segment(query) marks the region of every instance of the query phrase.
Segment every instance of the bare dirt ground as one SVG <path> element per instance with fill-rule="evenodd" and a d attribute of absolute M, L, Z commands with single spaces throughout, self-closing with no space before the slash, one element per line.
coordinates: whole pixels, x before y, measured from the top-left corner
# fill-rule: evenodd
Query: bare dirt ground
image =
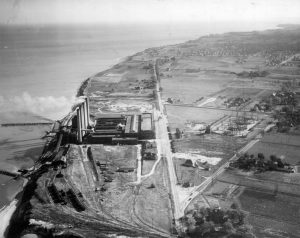
<path fill-rule="evenodd" d="M 136 168 L 137 150 L 136 146 L 106 146 L 100 145 L 92 146 L 93 157 L 96 163 L 98 162 L 107 164 L 107 168 L 98 174 L 99 180 L 96 179 L 95 172 L 91 161 L 87 155 L 87 147 L 77 146 L 72 145 L 70 149 L 67 158 L 68 167 L 59 171 L 51 169 L 43 177 L 38 180 L 38 188 L 36 191 L 35 197 L 32 201 L 35 205 L 31 219 L 40 220 L 51 224 L 58 229 L 62 229 L 69 226 L 71 233 L 76 233 L 91 237 L 94 236 L 87 230 L 93 223 L 99 225 L 98 231 L 103 235 L 112 233 L 117 234 L 126 234 L 130 236 L 169 237 L 170 233 L 172 229 L 170 199 L 168 191 L 168 178 L 166 168 L 163 161 L 153 175 L 149 177 L 140 184 L 135 184 L 136 180 Z M 86 209 L 79 214 L 68 200 L 66 205 L 62 205 L 55 203 L 45 188 L 53 182 L 59 190 L 67 191 L 71 187 L 77 195 L 81 193 L 83 203 Z M 123 166 L 135 168 L 134 172 L 123 173 L 117 172 L 117 168 Z M 105 190 L 94 191 L 101 183 Z M 62 179 L 55 177 L 60 171 L 63 175 Z M 107 176 L 112 178 L 112 182 L 104 182 Z M 67 215 L 66 220 L 56 223 L 60 220 L 58 216 L 62 218 Z M 81 218 L 86 221 L 79 226 L 75 219 L 82 223 Z M 149 187 L 152 183 L 155 187 Z"/>

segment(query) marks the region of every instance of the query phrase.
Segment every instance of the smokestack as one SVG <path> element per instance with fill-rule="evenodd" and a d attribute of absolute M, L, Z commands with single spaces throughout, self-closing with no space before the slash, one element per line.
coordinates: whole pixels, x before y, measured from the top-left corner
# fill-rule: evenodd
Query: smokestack
<path fill-rule="evenodd" d="M 89 100 L 88 95 L 85 99 L 86 103 L 87 115 L 87 124 L 89 127 L 90 123 L 90 117 L 89 104 Z"/>
<path fill-rule="evenodd" d="M 83 128 L 83 129 L 87 129 L 86 124 L 86 114 L 85 110 L 86 112 L 85 105 L 85 99 L 84 101 L 81 105 L 83 114 L 82 113 Z M 86 133 L 86 131 L 83 131 L 83 135 L 87 134 Z"/>
<path fill-rule="evenodd" d="M 85 129 L 84 126 L 84 118 L 83 105 L 81 104 L 79 108 L 80 108 L 80 112 L 81 118 L 80 119 L 81 125 L 81 129 Z M 85 131 L 82 131 L 82 136 L 86 135 L 85 134 Z"/>
<path fill-rule="evenodd" d="M 76 110 L 77 116 L 77 139 L 78 143 L 80 143 L 81 145 L 82 141 L 82 133 L 81 128 L 82 130 L 81 125 L 81 115 L 80 110 L 77 106 Z"/>
<path fill-rule="evenodd" d="M 86 96 L 84 99 L 84 110 L 85 114 L 84 112 L 85 116 L 85 126 L 87 130 L 89 124 L 87 110 L 87 105 Z"/>

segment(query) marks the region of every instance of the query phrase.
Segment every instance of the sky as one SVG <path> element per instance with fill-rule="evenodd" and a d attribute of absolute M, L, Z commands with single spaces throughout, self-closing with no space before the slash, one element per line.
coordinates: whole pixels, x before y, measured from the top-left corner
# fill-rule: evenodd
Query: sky
<path fill-rule="evenodd" d="M 300 23 L 300 0 L 0 0 L 0 24 L 45 24 L 92 23 L 115 23 L 119 24 L 126 23 L 138 23 L 203 22 L 264 22 L 289 23 Z"/>

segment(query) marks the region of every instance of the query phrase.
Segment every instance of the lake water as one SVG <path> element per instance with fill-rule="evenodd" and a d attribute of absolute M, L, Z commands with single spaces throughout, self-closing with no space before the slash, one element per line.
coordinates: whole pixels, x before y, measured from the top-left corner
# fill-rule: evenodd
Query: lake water
<path fill-rule="evenodd" d="M 150 47 L 179 43 L 208 34 L 235 31 L 261 30 L 275 27 L 275 24 L 264 24 L 254 25 L 219 23 L 217 24 L 187 24 L 143 25 L 138 24 L 117 26 L 115 25 L 47 26 L 0 26 L 0 122 L 26 121 L 39 120 L 38 115 L 53 119 L 61 119 L 69 110 L 73 102 L 76 91 L 83 80 L 115 64 L 127 56 Z M 7 128 L 0 128 L 0 165 L 2 169 L 15 170 L 32 166 L 33 162 L 39 155 L 43 146 L 43 142 L 40 138 L 47 128 L 41 127 Z M 9 203 L 17 192 L 22 189 L 22 180 L 16 181 L 4 175 L 0 175 L 0 208 Z"/>

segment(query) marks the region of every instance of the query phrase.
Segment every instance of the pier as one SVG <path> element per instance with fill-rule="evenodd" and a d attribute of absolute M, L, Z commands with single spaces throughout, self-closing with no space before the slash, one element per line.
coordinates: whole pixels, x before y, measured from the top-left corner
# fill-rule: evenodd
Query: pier
<path fill-rule="evenodd" d="M 6 175 L 7 176 L 14 177 L 15 178 L 20 176 L 21 174 L 14 172 L 2 170 L 0 170 L 0 174 Z"/>
<path fill-rule="evenodd" d="M 2 127 L 6 127 L 19 126 L 29 126 L 44 125 L 51 125 L 54 123 L 52 122 L 33 122 L 31 123 L 5 123 L 1 124 Z"/>

